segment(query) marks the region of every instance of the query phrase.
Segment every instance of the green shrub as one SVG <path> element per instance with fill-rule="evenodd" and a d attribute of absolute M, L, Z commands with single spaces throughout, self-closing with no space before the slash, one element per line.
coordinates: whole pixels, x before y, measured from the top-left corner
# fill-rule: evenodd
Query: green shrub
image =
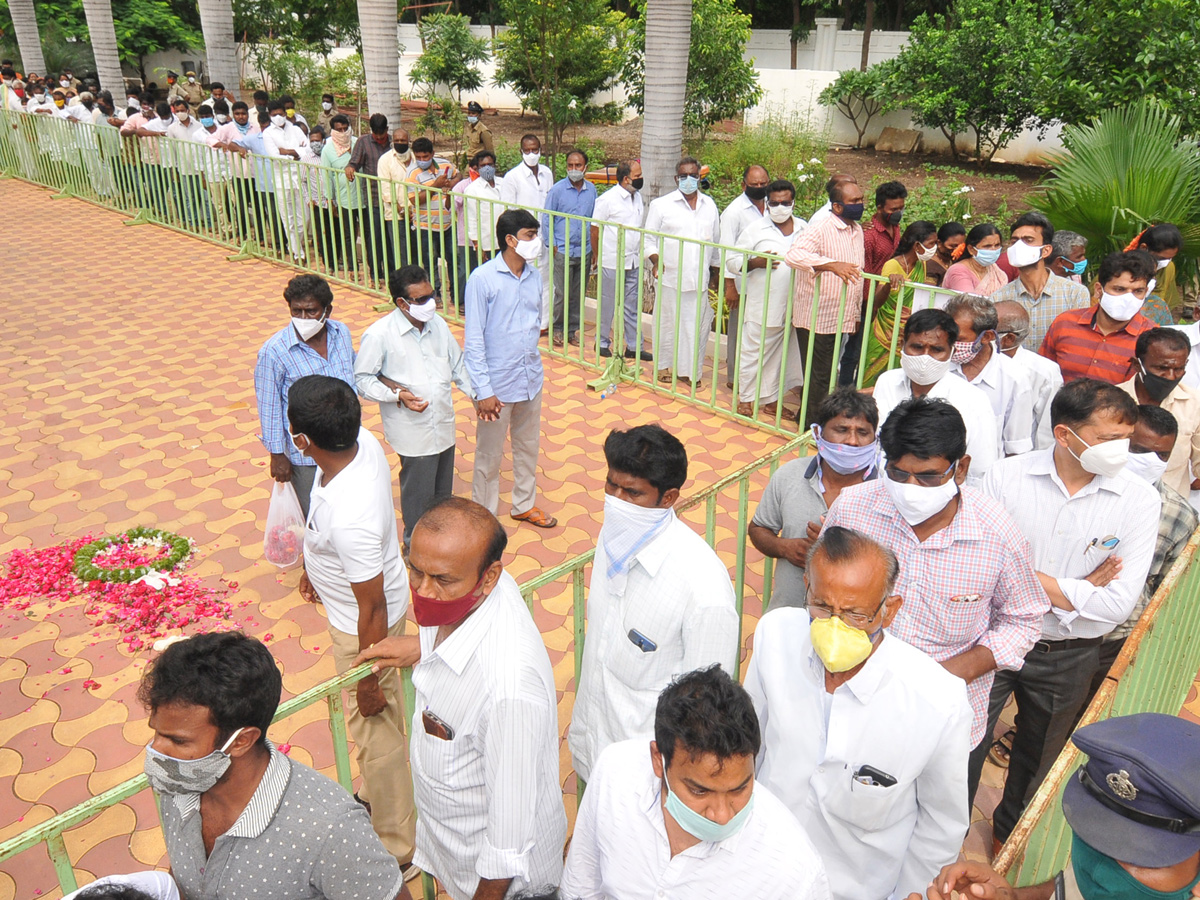
<path fill-rule="evenodd" d="M 817 98 L 822 105 L 837 108 L 853 125 L 857 134 L 856 148 L 862 148 L 865 134 L 871 120 L 877 115 L 888 110 L 893 102 L 884 88 L 887 72 L 891 70 L 887 62 L 870 66 L 866 71 L 854 70 L 843 71 L 834 82 L 826 87 Z"/>

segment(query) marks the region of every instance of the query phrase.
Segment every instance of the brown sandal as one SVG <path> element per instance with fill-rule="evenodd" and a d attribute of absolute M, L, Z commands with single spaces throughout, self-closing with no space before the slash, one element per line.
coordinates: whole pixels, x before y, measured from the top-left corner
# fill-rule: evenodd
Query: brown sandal
<path fill-rule="evenodd" d="M 514 514 L 510 517 L 519 522 L 525 522 L 539 528 L 553 528 L 558 524 L 556 518 L 549 516 L 536 506 L 521 514 Z"/>
<path fill-rule="evenodd" d="M 999 738 L 993 741 L 989 748 L 988 760 L 1000 768 L 1007 768 L 1010 762 L 1012 750 L 1012 745 L 1016 735 L 1015 730 L 1009 729 Z"/>

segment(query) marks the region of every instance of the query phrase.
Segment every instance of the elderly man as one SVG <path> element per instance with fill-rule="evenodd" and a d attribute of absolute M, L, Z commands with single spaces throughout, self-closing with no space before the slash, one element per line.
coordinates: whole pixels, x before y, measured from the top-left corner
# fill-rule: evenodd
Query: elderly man
<path fill-rule="evenodd" d="M 1054 395 L 1063 383 L 1061 371 L 1055 363 L 1022 345 L 1029 335 L 1030 323 L 1028 312 L 1025 307 L 1015 301 L 1003 301 L 994 304 L 997 315 L 997 349 L 1021 367 L 1030 382 L 1031 390 L 1033 423 L 1031 437 L 1034 449 L 1046 449 L 1054 443 L 1050 423 L 1050 404 Z"/>
<path fill-rule="evenodd" d="M 641 311 L 638 287 L 641 282 L 640 253 L 640 240 L 632 229 L 640 228 L 643 219 L 644 203 L 641 193 L 643 181 L 640 160 L 633 159 L 618 162 L 615 173 L 618 182 L 596 200 L 590 232 L 590 243 L 600 252 L 601 306 L 599 355 L 603 357 L 610 357 L 615 339 L 612 328 L 618 295 L 622 302 L 624 331 L 623 340 L 624 358 L 651 361 L 654 356 L 643 349 L 645 334 L 639 335 Z"/>
<path fill-rule="evenodd" d="M 830 216 L 813 222 L 795 237 L 785 257 L 787 264 L 798 271 L 792 322 L 796 329 L 800 351 L 807 367 L 811 344 L 811 370 L 805 369 L 809 380 L 807 409 L 802 427 L 809 428 L 814 420 L 816 407 L 827 394 L 837 363 L 835 351 L 843 335 L 853 335 L 858 325 L 863 295 L 864 237 L 860 222 L 863 211 L 863 189 L 856 183 L 831 180 L 829 184 Z"/>
<path fill-rule="evenodd" d="M 1052 244 L 1052 252 L 1047 261 L 1048 267 L 1053 274 L 1078 284 L 1082 284 L 1082 277 L 1088 265 L 1087 253 L 1088 239 L 1072 231 L 1056 231 Z"/>
<path fill-rule="evenodd" d="M 1117 386 L 1091 379 L 1079 379 L 1062 387 L 1050 406 L 1055 443 L 1053 448 L 1003 460 L 984 478 L 983 490 L 1004 505 L 1031 545 L 1037 576 L 1052 605 L 1041 621 L 1041 635 L 1019 669 L 1000 673 L 992 687 L 988 718 L 990 736 L 1009 697 L 1015 694 L 1019 710 L 1003 797 L 994 815 L 995 840 L 1006 841 L 1025 807 L 1064 746 L 1096 670 L 1102 637 L 1129 618 L 1152 562 L 1161 509 L 1158 493 L 1148 482 L 1123 471 L 1137 416 L 1137 403 Z M 973 769 L 981 769 L 987 740 L 972 754 Z"/>
<path fill-rule="evenodd" d="M 382 210 L 386 267 L 390 270 L 407 265 L 413 260 L 412 238 L 413 218 L 408 209 L 408 175 L 414 159 L 410 144 L 409 132 L 400 126 L 392 131 L 392 142 L 390 148 L 379 157 L 377 167 L 379 198 L 379 206 Z"/>
<path fill-rule="evenodd" d="M 678 189 L 651 202 L 647 216 L 643 253 L 653 270 L 659 274 L 659 289 L 654 328 L 654 353 L 660 383 L 673 385 L 676 381 L 699 390 L 714 314 L 705 289 L 715 289 L 718 280 L 719 253 L 715 246 L 704 246 L 703 242 L 718 243 L 720 238 L 720 218 L 715 203 L 700 191 L 700 164 L 694 157 L 685 157 L 677 163 L 675 179 Z M 662 237 L 656 231 L 685 241 Z M 709 273 L 706 284 L 702 274 L 706 269 Z"/>
<path fill-rule="evenodd" d="M 746 682 L 764 734 L 756 768 L 759 781 L 773 791 L 798 818 L 825 863 L 834 900 L 884 900 L 924 888 L 942 867 L 956 860 L 970 822 L 966 772 L 972 716 L 964 681 L 888 631 L 904 600 L 895 590 L 900 566 L 894 553 L 864 535 L 841 527 L 827 528 L 811 549 L 806 574 L 811 596 L 807 608 L 769 611 L 759 622 Z"/>
<path fill-rule="evenodd" d="M 520 207 L 528 211 L 538 211 L 544 208 L 547 195 L 554 182 L 553 172 L 541 162 L 541 139 L 532 133 L 521 136 L 521 164 L 515 166 L 507 172 L 500 184 L 501 198 L 509 208 Z M 544 238 L 538 257 L 532 263 L 541 274 L 542 288 L 542 306 L 539 326 L 544 333 L 548 330 L 550 313 L 550 299 L 552 287 L 549 270 L 550 243 Z"/>
<path fill-rule="evenodd" d="M 376 178 L 368 182 L 369 204 L 364 206 L 362 217 L 364 251 L 373 282 L 382 282 L 392 270 L 392 250 L 386 239 L 390 230 L 384 218 L 381 203 L 381 184 Z M 376 112 L 369 119 L 370 136 L 359 140 L 353 146 L 350 160 L 345 169 L 345 175 L 348 182 L 353 182 L 357 173 L 379 176 L 378 166 L 383 155 L 393 148 L 388 132 L 388 121 L 385 115 Z"/>
<path fill-rule="evenodd" d="M 158 797 L 163 835 L 173 878 L 184 898 L 220 897 L 234 883 L 240 895 L 273 900 L 351 900 L 355 898 L 409 900 L 399 867 L 372 830 L 367 811 L 332 780 L 279 752 L 266 734 L 280 702 L 282 679 L 279 668 L 264 644 L 239 632 L 212 632 L 174 643 L 153 660 L 143 676 L 137 697 L 148 709 L 153 738 L 146 748 L 145 772 Z"/>
<path fill-rule="evenodd" d="M 584 150 L 574 149 L 566 155 L 566 176 L 554 184 L 546 195 L 545 210 L 541 215 L 541 232 L 551 244 L 554 287 L 551 335 L 554 345 L 579 344 L 579 328 L 583 313 L 584 289 L 593 249 L 586 220 L 592 216 L 597 198 L 596 188 L 586 177 L 588 158 Z"/>
<path fill-rule="evenodd" d="M 987 395 L 997 422 L 998 457 L 1023 453 L 1033 450 L 1033 391 L 1031 381 L 1021 367 L 995 348 L 998 337 L 998 314 L 994 305 L 989 299 L 976 295 L 960 294 L 950 300 L 944 308 L 958 326 L 959 334 L 951 356 L 955 372 Z"/>
<path fill-rule="evenodd" d="M 803 457 L 784 463 L 771 477 L 748 528 L 748 538 L 763 555 L 777 560 L 768 609 L 805 606 L 807 593 L 804 574 L 809 552 L 829 508 L 844 489 L 878 477 L 879 447 L 876 435 L 879 423 L 876 403 L 869 394 L 859 393 L 849 386 L 842 386 L 826 397 L 818 407 L 813 433 L 818 452 L 816 457 Z"/>
<path fill-rule="evenodd" d="M 721 215 L 721 244 L 728 248 L 738 246 L 743 232 L 751 225 L 764 219 L 766 215 L 767 190 L 771 180 L 765 167 L 753 163 L 744 170 L 742 181 L 743 192 L 731 201 Z M 732 388 L 738 363 L 739 327 L 739 300 L 746 286 L 739 283 L 741 279 L 726 278 L 725 285 L 726 306 L 728 311 L 726 372 L 727 376 L 727 387 Z M 725 260 L 726 271 L 734 271 L 731 261 Z"/>
<path fill-rule="evenodd" d="M 769 789 L 755 781 L 755 759 L 761 748 L 760 726 L 749 694 L 716 665 L 679 676 L 659 697 L 655 714 L 654 741 L 631 740 L 612 745 L 602 755 L 580 806 L 560 888 L 561 897 L 577 900 L 688 900 L 744 894 L 760 900 L 826 900 L 831 896 L 822 860 L 792 814 Z"/>
<path fill-rule="evenodd" d="M 682 443 L 659 425 L 640 425 L 625 431 L 611 431 L 603 445 L 607 466 L 604 519 L 598 540 L 587 603 L 588 637 L 583 650 L 582 673 L 568 737 L 574 768 L 580 778 L 589 779 L 595 762 L 608 745 L 634 738 L 650 739 L 653 735 L 655 702 L 673 675 L 716 663 L 736 675 L 738 655 L 738 617 L 728 571 L 709 545 L 672 512 L 687 476 L 687 453 Z"/>
<path fill-rule="evenodd" d="M 411 725 L 411 754 L 418 819 L 415 864 L 439 879 L 452 900 L 498 900 L 525 887 L 557 882 L 561 873 L 566 826 L 559 775 L 559 737 L 555 681 L 546 647 L 511 575 L 504 571 L 501 559 L 508 540 L 503 527 L 483 506 L 453 496 L 435 503 L 422 517 L 413 532 L 409 559 L 414 616 L 419 627 L 419 636 L 390 637 L 360 655 L 359 660 L 378 657 L 381 665 L 412 666 L 416 703 Z"/>
<path fill-rule="evenodd" d="M 1191 350 L 1189 339 L 1176 329 L 1155 328 L 1139 335 L 1135 345 L 1136 368 L 1134 376 L 1118 386 L 1134 397 L 1139 404 L 1160 407 L 1171 414 L 1177 424 L 1177 436 L 1163 480 L 1178 493 L 1186 497 L 1192 489 L 1200 488 L 1200 390 L 1182 383 Z"/>

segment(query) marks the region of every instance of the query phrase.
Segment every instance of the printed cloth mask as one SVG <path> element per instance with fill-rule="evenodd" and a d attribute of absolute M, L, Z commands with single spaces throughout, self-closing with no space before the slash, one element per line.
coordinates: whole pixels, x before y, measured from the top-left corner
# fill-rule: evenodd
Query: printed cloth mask
<path fill-rule="evenodd" d="M 324 315 L 320 318 L 316 319 L 293 317 L 291 319 L 293 326 L 302 340 L 306 341 L 310 339 L 320 332 L 325 326 L 327 319 Z"/>
<path fill-rule="evenodd" d="M 819 457 L 837 473 L 847 475 L 873 468 L 877 464 L 879 453 L 878 439 L 867 445 L 859 446 L 829 442 L 823 436 L 819 426 L 814 425 L 813 432 L 816 438 Z"/>
<path fill-rule="evenodd" d="M 699 186 L 699 180 L 696 176 L 688 175 L 680 178 L 678 182 L 678 187 L 681 193 L 688 196 L 696 193 Z"/>
<path fill-rule="evenodd" d="M 980 352 L 982 345 L 982 336 L 978 336 L 974 341 L 956 341 L 953 347 L 950 360 L 953 363 L 960 366 L 974 359 Z"/>
<path fill-rule="evenodd" d="M 1010 246 L 1006 252 L 1009 263 L 1018 269 L 1036 264 L 1041 258 L 1043 245 L 1034 246 L 1018 240 Z"/>
<path fill-rule="evenodd" d="M 281 128 L 285 125 L 287 120 L 285 116 L 276 114 L 271 116 L 270 119 L 271 123 L 276 126 Z"/>
<path fill-rule="evenodd" d="M 583 180 L 586 174 L 584 170 L 577 170 L 573 169 L 567 171 L 568 180 L 573 184 L 577 184 Z"/>
<path fill-rule="evenodd" d="M 316 140 L 314 141 L 310 141 L 309 146 L 311 150 L 314 154 L 319 156 L 321 154 L 325 142 L 322 140 Z"/>
<path fill-rule="evenodd" d="M 1156 403 L 1161 403 L 1175 388 L 1182 381 L 1182 377 L 1173 380 L 1152 374 L 1147 371 L 1143 363 L 1139 359 L 1138 364 L 1141 371 L 1141 377 L 1143 388 Z"/>
<path fill-rule="evenodd" d="M 598 540 L 606 555 L 606 574 L 613 592 L 618 595 L 624 595 L 629 571 L 637 554 L 647 547 L 669 527 L 674 517 L 673 509 L 667 508 L 645 508 L 612 495 L 606 495 L 604 505 L 604 520 Z"/>
<path fill-rule="evenodd" d="M 539 165 L 541 157 L 540 152 L 522 153 L 522 159 L 527 166 L 533 167 Z"/>
<path fill-rule="evenodd" d="M 827 670 L 833 673 L 845 672 L 860 664 L 870 656 L 874 645 L 872 640 L 879 630 L 871 634 L 848 625 L 839 618 L 832 615 L 825 619 L 812 618 L 810 624 L 810 637 L 813 648 Z"/>
<path fill-rule="evenodd" d="M 888 493 L 897 509 L 910 526 L 915 526 L 927 520 L 944 509 L 958 493 L 959 488 L 953 476 L 945 484 L 933 487 L 905 482 L 896 482 L 885 474 L 882 479 Z"/>
<path fill-rule="evenodd" d="M 540 237 L 535 237 L 532 239 L 518 242 L 515 249 L 520 256 L 526 261 L 531 262 L 537 259 L 541 252 L 542 248 L 542 241 Z"/>
<path fill-rule="evenodd" d="M 768 207 L 768 214 L 771 220 L 777 224 L 782 224 L 793 218 L 794 205 L 790 204 L 785 206 L 772 206 Z"/>
<path fill-rule="evenodd" d="M 478 171 L 481 178 L 490 183 L 494 182 L 496 174 L 496 167 L 493 165 L 483 165 L 485 166 L 480 166 Z"/>
<path fill-rule="evenodd" d="M 934 384 L 949 372 L 953 364 L 951 359 L 940 360 L 928 354 L 913 356 L 902 352 L 900 359 L 902 369 L 904 373 L 913 384 L 926 385 Z"/>
<path fill-rule="evenodd" d="M 903 210 L 899 210 L 888 215 L 886 219 L 888 225 L 895 227 L 901 223 L 903 216 Z"/>
<path fill-rule="evenodd" d="M 428 322 L 432 320 L 436 314 L 436 301 L 434 297 L 430 297 L 421 303 L 417 303 L 409 302 L 407 311 L 412 318 L 420 322 Z"/>
<path fill-rule="evenodd" d="M 667 786 L 668 794 L 665 806 L 667 811 L 682 829 L 702 841 L 716 842 L 729 838 L 741 831 L 750 817 L 754 804 L 754 792 L 745 806 L 727 822 L 723 825 L 715 822 L 687 806 L 671 789 L 664 772 L 664 782 Z"/>
<path fill-rule="evenodd" d="M 463 620 L 479 600 L 481 596 L 482 576 L 467 594 L 450 601 L 440 601 L 434 598 L 421 595 L 410 585 L 413 615 L 419 626 L 431 627 L 454 624 Z"/>
<path fill-rule="evenodd" d="M 159 794 L 201 794 L 211 789 L 227 771 L 232 761 L 226 751 L 243 729 L 239 728 L 229 738 L 222 747 L 199 759 L 185 760 L 172 757 L 155 750 L 151 744 L 147 744 L 144 770 L 151 787 Z"/>
<path fill-rule="evenodd" d="M 992 249 L 977 249 L 974 258 L 977 263 L 984 267 L 988 267 L 997 263 L 1002 252 L 1000 248 L 994 248 Z"/>
<path fill-rule="evenodd" d="M 862 202 L 853 204 L 843 204 L 843 212 L 841 217 L 848 221 L 857 221 L 861 220 L 865 207 Z"/>
<path fill-rule="evenodd" d="M 1129 321 L 1140 311 L 1144 303 L 1144 298 L 1138 298 L 1131 291 L 1120 294 L 1111 294 L 1106 291 L 1102 293 L 1099 305 L 1110 317 L 1117 321 Z M 1145 297 L 1149 296 L 1153 290 L 1156 282 L 1152 279 L 1148 285 Z"/>
<path fill-rule="evenodd" d="M 1185 887 L 1177 891 L 1165 892 L 1154 890 L 1142 884 L 1121 866 L 1119 862 L 1099 852 L 1080 839 L 1077 835 L 1073 835 L 1071 855 L 1072 866 L 1080 893 L 1087 900 L 1190 900 L 1194 886 L 1200 882 L 1200 875 Z"/>
<path fill-rule="evenodd" d="M 919 241 L 917 245 L 920 248 L 917 252 L 918 259 L 922 261 L 927 261 L 933 258 L 937 252 L 937 247 L 936 242 L 931 248 L 926 248 Z"/>
<path fill-rule="evenodd" d="M 1161 459 L 1157 453 L 1151 452 L 1129 452 L 1127 460 L 1125 470 L 1130 473 L 1147 481 L 1152 484 L 1157 484 L 1164 474 L 1168 466 L 1168 462 Z"/>
<path fill-rule="evenodd" d="M 1068 451 L 1077 458 L 1084 470 L 1092 474 L 1107 477 L 1114 477 L 1124 468 L 1129 456 L 1129 439 L 1111 440 L 1089 445 L 1078 434 L 1068 427 L 1070 433 L 1085 443 L 1086 448 L 1082 453 L 1077 455 L 1068 446 Z"/>

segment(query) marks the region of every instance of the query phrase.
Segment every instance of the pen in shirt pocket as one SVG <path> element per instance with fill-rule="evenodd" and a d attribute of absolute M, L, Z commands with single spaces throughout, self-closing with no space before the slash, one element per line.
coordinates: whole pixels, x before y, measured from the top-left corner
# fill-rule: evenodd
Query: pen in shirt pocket
<path fill-rule="evenodd" d="M 1120 544 L 1120 539 L 1114 535 L 1109 535 L 1103 538 L 1093 538 L 1085 547 L 1084 554 L 1097 546 L 1107 550 L 1113 550 Z"/>

